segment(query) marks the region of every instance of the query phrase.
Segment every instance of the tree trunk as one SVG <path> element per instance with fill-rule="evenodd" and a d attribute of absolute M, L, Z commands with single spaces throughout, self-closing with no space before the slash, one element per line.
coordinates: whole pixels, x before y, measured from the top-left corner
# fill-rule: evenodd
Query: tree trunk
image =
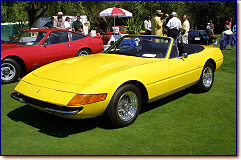
<path fill-rule="evenodd" d="M 44 14 L 48 9 L 48 4 L 44 4 L 40 2 L 36 2 L 32 1 L 33 2 L 27 2 L 30 3 L 26 6 L 26 10 L 28 14 L 29 24 L 30 28 L 32 27 L 37 18 L 42 17 Z M 43 10 L 37 15 L 37 12 L 41 10 L 42 8 Z"/>

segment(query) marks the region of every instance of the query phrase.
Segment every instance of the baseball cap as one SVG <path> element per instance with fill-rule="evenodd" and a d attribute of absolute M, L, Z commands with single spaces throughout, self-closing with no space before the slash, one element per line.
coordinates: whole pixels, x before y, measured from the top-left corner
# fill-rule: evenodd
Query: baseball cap
<path fill-rule="evenodd" d="M 177 13 L 175 12 L 173 12 L 169 15 L 176 16 L 177 16 Z"/>

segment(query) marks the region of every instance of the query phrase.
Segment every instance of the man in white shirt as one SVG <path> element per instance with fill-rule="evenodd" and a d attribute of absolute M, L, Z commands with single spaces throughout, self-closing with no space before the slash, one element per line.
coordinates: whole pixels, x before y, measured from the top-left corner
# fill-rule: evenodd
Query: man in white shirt
<path fill-rule="evenodd" d="M 177 17 L 177 13 L 175 12 L 173 12 L 170 14 L 172 17 L 168 22 L 166 26 L 167 26 L 168 30 L 168 36 L 174 38 L 176 41 L 179 34 L 180 29 L 182 28 L 181 22 Z"/>
<path fill-rule="evenodd" d="M 72 31 L 72 27 L 70 23 L 70 18 L 68 17 L 67 16 L 64 23 L 64 27 L 67 31 L 68 30 Z"/>
<path fill-rule="evenodd" d="M 145 34 L 147 35 L 151 35 L 151 16 L 149 15 L 145 17 L 144 25 L 145 29 Z"/>

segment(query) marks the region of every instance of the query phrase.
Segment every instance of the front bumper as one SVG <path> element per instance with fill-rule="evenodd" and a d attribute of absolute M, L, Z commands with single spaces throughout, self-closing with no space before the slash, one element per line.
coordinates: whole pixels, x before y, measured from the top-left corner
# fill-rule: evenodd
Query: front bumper
<path fill-rule="evenodd" d="M 15 93 L 12 94 L 11 97 L 21 102 L 27 103 L 29 105 L 33 107 L 48 113 L 65 118 L 74 119 L 81 119 L 92 118 L 100 115 L 104 112 L 110 101 L 111 96 L 104 101 L 78 106 L 69 106 L 68 104 L 72 98 L 76 95 L 76 92 L 72 91 L 74 88 L 78 90 L 83 90 L 77 86 L 72 85 L 72 87 L 67 84 L 60 83 L 48 80 L 46 80 L 47 82 L 39 80 L 39 78 L 33 79 L 34 84 L 21 80 L 18 85 L 14 89 Z M 83 91 L 83 94 L 87 94 L 89 92 Z"/>
<path fill-rule="evenodd" d="M 14 99 L 20 101 L 20 102 L 29 104 L 36 107 L 41 108 L 41 110 L 57 115 L 61 116 L 76 115 L 84 108 L 82 107 L 71 107 L 61 106 L 45 102 L 32 98 L 28 97 L 18 93 L 19 92 L 14 92 L 9 95 Z"/>

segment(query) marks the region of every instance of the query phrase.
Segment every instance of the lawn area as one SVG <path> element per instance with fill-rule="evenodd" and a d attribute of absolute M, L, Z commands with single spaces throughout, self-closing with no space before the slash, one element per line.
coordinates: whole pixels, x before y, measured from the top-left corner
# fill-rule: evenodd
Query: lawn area
<path fill-rule="evenodd" d="M 1 154 L 4 155 L 236 155 L 236 58 L 236 46 L 234 49 L 224 50 L 224 62 L 220 69 L 215 74 L 215 80 L 212 89 L 206 93 L 193 93 L 190 88 L 168 97 L 149 104 L 141 113 L 133 124 L 125 128 L 113 129 L 107 127 L 99 117 L 85 120 L 72 120 L 60 118 L 53 116 L 30 107 L 14 100 L 9 96 L 14 87 L 17 83 L 1 85 Z"/>

